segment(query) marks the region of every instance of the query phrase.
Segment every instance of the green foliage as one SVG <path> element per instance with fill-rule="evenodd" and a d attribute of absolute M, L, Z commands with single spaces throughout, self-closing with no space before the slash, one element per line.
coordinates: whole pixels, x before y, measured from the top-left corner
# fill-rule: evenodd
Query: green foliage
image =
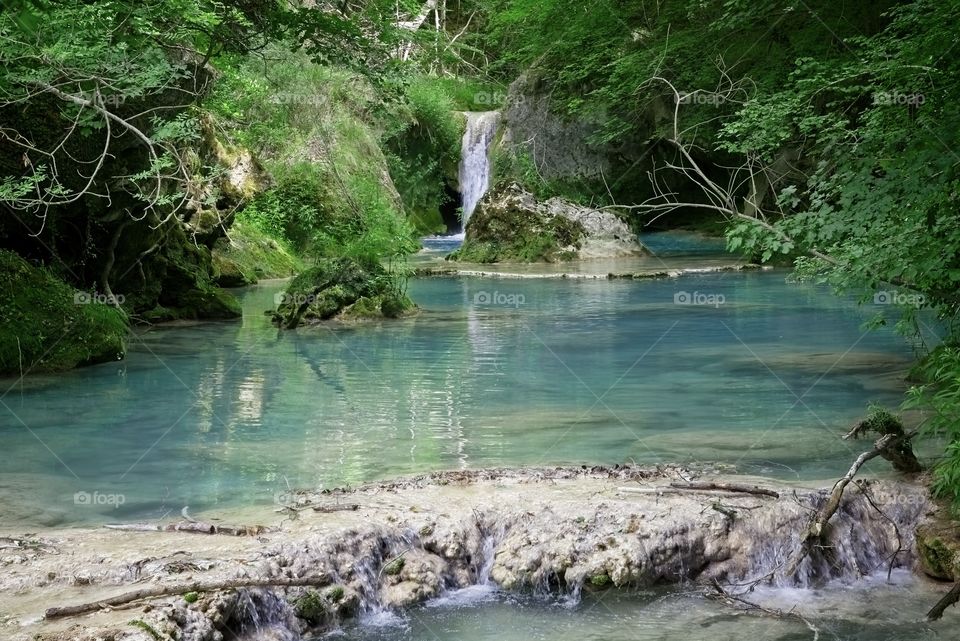
<path fill-rule="evenodd" d="M 273 179 L 273 187 L 253 198 L 237 216 L 240 221 L 252 225 L 290 245 L 295 252 L 323 256 L 348 256 L 365 259 L 395 259 L 416 250 L 415 236 L 391 177 L 383 150 L 385 112 L 376 88 L 363 78 L 345 70 L 317 65 L 301 53 L 284 53 L 265 64 L 250 59 L 229 72 L 208 104 L 230 137 L 261 155 Z"/>
<path fill-rule="evenodd" d="M 252 283 L 265 278 L 282 278 L 291 276 L 303 269 L 303 261 L 289 249 L 282 240 L 265 233 L 258 226 L 238 219 L 231 227 L 227 237 L 218 241 L 213 250 L 213 260 L 218 284 L 222 286 L 236 286 Z"/>
<path fill-rule="evenodd" d="M 922 360 L 915 374 L 922 382 L 910 388 L 905 406 L 909 408 L 923 408 L 931 414 L 925 425 L 930 433 L 943 437 L 948 442 L 944 460 L 935 468 L 934 481 L 934 490 L 937 495 L 950 498 L 955 504 L 960 504 L 960 419 L 960 347 L 952 344 L 947 344 L 939 347 Z"/>
<path fill-rule="evenodd" d="M 960 502 L 960 433 L 955 426 L 960 407 L 955 341 L 960 277 L 960 229 L 956 214 L 960 201 L 960 177 L 953 149 L 960 145 L 960 67 L 956 58 L 942 55 L 942 44 L 960 15 L 957 5 L 919 0 L 896 8 L 884 16 L 885 27 L 872 35 L 852 37 L 843 50 L 797 60 L 789 79 L 777 90 L 761 96 L 724 125 L 720 143 L 730 152 L 770 155 L 783 147 L 802 149 L 801 155 L 816 159 L 807 172 L 781 190 L 780 201 L 789 212 L 766 229 L 746 221 L 729 229 L 730 246 L 766 259 L 780 251 L 800 251 L 814 256 L 797 261 L 799 274 L 833 284 L 840 291 L 863 292 L 861 300 L 885 303 L 877 323 L 894 320 L 901 333 L 920 337 L 924 324 L 940 322 L 947 335 L 946 346 L 932 351 L 918 371 L 922 383 L 911 390 L 906 405 L 931 409 L 927 429 L 948 439 L 946 457 L 935 472 L 937 492 Z"/>
<path fill-rule="evenodd" d="M 439 211 L 449 200 L 447 187 L 456 186 L 461 142 L 465 125 L 463 117 L 456 113 L 457 105 L 450 88 L 456 85 L 435 78 L 419 77 L 412 80 L 406 87 L 400 103 L 395 106 L 388 118 L 388 129 L 385 139 L 389 169 L 407 212 L 416 228 L 426 233 L 436 233 L 444 230 Z"/>
<path fill-rule="evenodd" d="M 884 407 L 876 404 L 871 404 L 868 408 L 868 415 L 856 427 L 856 435 L 865 435 L 870 433 L 878 435 L 902 435 L 904 431 L 902 420 L 896 415 Z"/>

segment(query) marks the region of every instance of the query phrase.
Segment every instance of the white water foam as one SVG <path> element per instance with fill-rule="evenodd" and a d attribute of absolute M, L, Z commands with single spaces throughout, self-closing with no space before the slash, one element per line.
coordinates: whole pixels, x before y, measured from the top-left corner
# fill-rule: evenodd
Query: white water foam
<path fill-rule="evenodd" d="M 488 112 L 465 112 L 467 123 L 462 142 L 461 160 L 459 172 L 460 189 L 462 197 L 462 226 L 465 230 L 469 220 L 477 204 L 489 187 L 490 167 L 489 148 L 494 139 L 500 115 L 498 111 Z"/>

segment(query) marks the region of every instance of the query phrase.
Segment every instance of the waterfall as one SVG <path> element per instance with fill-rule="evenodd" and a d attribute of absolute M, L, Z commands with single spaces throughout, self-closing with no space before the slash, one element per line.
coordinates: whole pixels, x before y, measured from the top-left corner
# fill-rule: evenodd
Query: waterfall
<path fill-rule="evenodd" d="M 462 226 L 465 230 L 470 217 L 480 199 L 489 188 L 490 170 L 489 148 L 494 138 L 501 113 L 497 111 L 488 112 L 465 112 L 467 123 L 462 142 L 461 161 L 459 171 L 459 180 L 462 197 Z"/>

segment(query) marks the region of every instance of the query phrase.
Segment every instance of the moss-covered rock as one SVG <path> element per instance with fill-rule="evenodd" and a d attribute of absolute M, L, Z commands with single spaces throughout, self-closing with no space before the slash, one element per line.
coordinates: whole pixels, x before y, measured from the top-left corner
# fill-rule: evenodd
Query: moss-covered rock
<path fill-rule="evenodd" d="M 218 240 L 212 249 L 213 277 L 220 287 L 237 287 L 252 284 L 263 278 L 284 278 L 289 277 L 303 270 L 303 262 L 280 242 L 261 231 L 254 225 L 237 220 L 230 229 L 229 237 Z"/>
<path fill-rule="evenodd" d="M 207 246 L 195 243 L 180 223 L 171 220 L 167 225 L 154 229 L 147 226 L 142 233 L 132 234 L 117 249 L 116 264 L 128 266 L 122 270 L 118 268 L 111 281 L 114 290 L 125 295 L 124 307 L 130 312 L 133 319 L 154 322 L 184 319 L 231 319 L 241 317 L 241 308 L 234 296 L 218 288 L 214 283 L 211 251 Z"/>
<path fill-rule="evenodd" d="M 391 561 L 383 567 L 383 573 L 388 576 L 395 576 L 400 574 L 405 565 L 405 559 L 401 556 Z"/>
<path fill-rule="evenodd" d="M 98 302 L 95 293 L 76 291 L 51 273 L 48 269 L 31 265 L 13 252 L 0 249 L 0 375 L 63 370 L 78 366 L 121 359 L 125 350 L 124 341 L 128 328 L 125 314 L 114 307 Z"/>
<path fill-rule="evenodd" d="M 605 573 L 600 573 L 602 574 L 597 574 L 590 577 L 590 585 L 595 588 L 604 588 L 608 587 L 613 583 L 609 575 Z"/>
<path fill-rule="evenodd" d="M 955 581 L 960 580 L 960 523 L 932 520 L 918 526 L 916 534 L 917 554 L 921 568 L 927 575 L 937 579 Z"/>
<path fill-rule="evenodd" d="M 514 183 L 493 189 L 483 197 L 469 220 L 462 246 L 447 258 L 458 261 L 483 263 L 504 262 L 556 262 L 581 258 L 604 258 L 643 253 L 643 249 L 628 226 L 611 213 L 578 206 L 558 198 L 553 198 L 541 203 L 531 194 Z"/>
<path fill-rule="evenodd" d="M 317 590 L 307 590 L 294 601 L 293 605 L 296 616 L 311 625 L 316 626 L 326 622 L 330 616 L 331 613 L 326 600 Z"/>
<path fill-rule="evenodd" d="M 240 287 L 256 283 L 258 279 L 253 271 L 244 269 L 239 262 L 232 258 L 215 251 L 212 256 L 213 276 L 218 286 L 229 288 Z"/>
<path fill-rule="evenodd" d="M 238 318 L 243 314 L 239 301 L 232 294 L 214 286 L 202 286 L 185 292 L 178 298 L 179 306 L 175 308 L 177 318 L 222 320 Z"/>
<path fill-rule="evenodd" d="M 303 324 L 311 324 L 336 317 L 344 319 L 358 319 L 401 316 L 415 307 L 412 301 L 398 287 L 398 277 L 390 273 L 378 263 L 360 261 L 350 258 L 326 259 L 294 278 L 284 293 L 279 296 L 277 309 L 273 314 L 273 321 L 282 328 L 291 329 Z"/>

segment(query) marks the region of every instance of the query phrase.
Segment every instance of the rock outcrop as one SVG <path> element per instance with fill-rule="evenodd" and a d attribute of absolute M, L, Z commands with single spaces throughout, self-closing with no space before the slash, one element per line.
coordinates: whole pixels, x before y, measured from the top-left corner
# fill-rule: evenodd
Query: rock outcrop
<path fill-rule="evenodd" d="M 600 178 L 602 174 L 610 175 L 612 149 L 591 143 L 591 138 L 599 132 L 601 118 L 572 120 L 564 118 L 554 110 L 551 100 L 551 87 L 535 68 L 521 75 L 510 85 L 502 114 L 503 134 L 501 143 L 509 153 L 528 155 L 544 179 L 567 178 Z"/>
<path fill-rule="evenodd" d="M 530 193 L 514 183 L 496 187 L 484 196 L 470 219 L 462 246 L 450 256 L 451 260 L 482 263 L 505 262 L 554 262 L 577 259 L 608 258 L 642 254 L 644 249 L 626 223 L 612 213 L 581 206 L 557 197 L 540 202 Z"/>
<path fill-rule="evenodd" d="M 0 375 L 63 370 L 78 366 L 118 360 L 124 356 L 127 331 L 127 317 L 115 306 L 123 299 L 90 292 L 75 291 L 46 268 L 32 265 L 14 253 L 0 249 Z"/>
<path fill-rule="evenodd" d="M 940 580 L 960 581 L 960 524 L 953 520 L 949 507 L 939 505 L 916 530 L 917 552 L 920 569 L 930 577 Z"/>
<path fill-rule="evenodd" d="M 350 258 L 340 258 L 320 262 L 292 280 L 284 293 L 277 297 L 277 308 L 273 315 L 273 322 L 283 329 L 290 329 L 331 319 L 397 318 L 415 307 L 412 302 L 397 286 L 397 280 L 379 263 L 363 262 Z"/>

